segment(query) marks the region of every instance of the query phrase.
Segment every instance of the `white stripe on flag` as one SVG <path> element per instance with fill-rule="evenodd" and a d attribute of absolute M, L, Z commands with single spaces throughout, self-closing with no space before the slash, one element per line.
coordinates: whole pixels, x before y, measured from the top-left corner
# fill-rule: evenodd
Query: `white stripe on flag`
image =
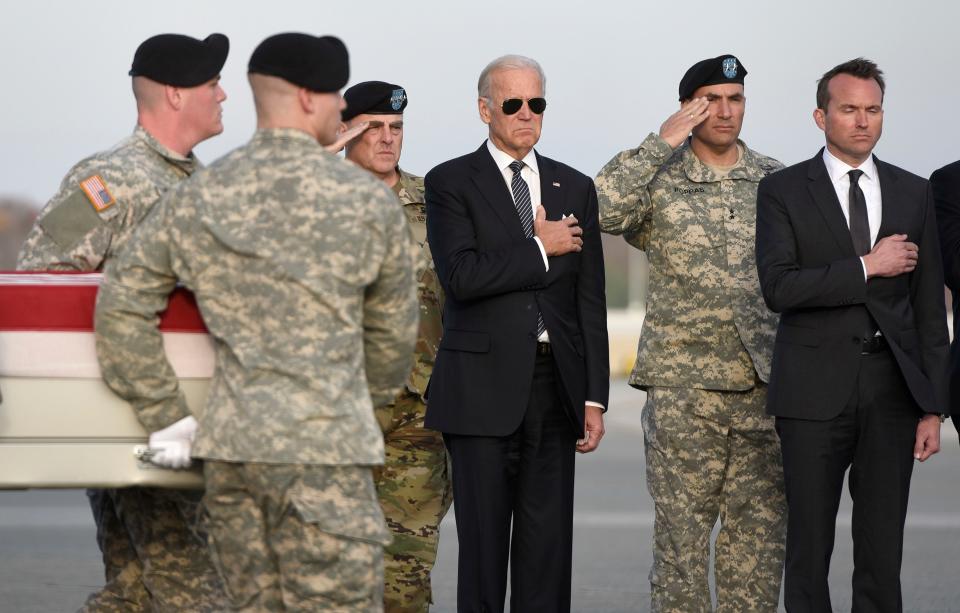
<path fill-rule="evenodd" d="M 16 332 L 0 332 L 0 376 L 21 377 L 100 378 L 100 372 L 96 356 L 94 336 L 93 332 L 48 332 L 44 331 Z M 163 336 L 165 352 L 179 378 L 211 378 L 214 367 L 214 351 L 210 335 L 199 333 L 165 332 Z"/>

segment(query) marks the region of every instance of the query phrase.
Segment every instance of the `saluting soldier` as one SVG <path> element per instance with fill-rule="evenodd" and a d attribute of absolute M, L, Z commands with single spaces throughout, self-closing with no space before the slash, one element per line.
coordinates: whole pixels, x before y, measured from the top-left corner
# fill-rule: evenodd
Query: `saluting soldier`
<path fill-rule="evenodd" d="M 228 54 L 229 41 L 223 34 L 212 34 L 202 41 L 180 34 L 162 34 L 147 39 L 137 48 L 130 71 L 138 117 L 135 132 L 112 148 L 83 159 L 68 172 L 55 196 L 44 207 L 21 249 L 17 267 L 22 270 L 99 271 L 129 240 L 134 230 L 165 192 L 195 172 L 201 166 L 192 151 L 197 144 L 222 132 L 221 103 L 226 99 L 219 76 Z M 135 487 L 120 489 L 88 489 L 105 567 L 106 585 L 98 592 L 91 595 L 84 608 L 91 610 L 143 611 L 221 611 L 225 605 L 221 584 L 208 555 L 205 540 L 196 526 L 202 492 Z"/>
<path fill-rule="evenodd" d="M 384 463 L 383 438 L 372 409 L 395 398 L 410 370 L 417 324 L 415 252 L 403 214 L 388 186 L 323 148 L 335 141 L 344 104 L 339 91 L 349 79 L 347 47 L 336 37 L 289 33 L 270 36 L 253 51 L 248 70 L 257 112 L 257 129 L 250 142 L 222 158 L 165 196 L 138 230 L 128 249 L 108 266 L 96 311 L 98 354 L 106 382 L 133 405 L 149 429 L 173 432 L 182 452 L 205 460 L 206 505 L 210 518 L 210 542 L 232 609 L 255 611 L 312 610 L 375 611 L 383 608 L 383 546 L 391 541 L 373 483 L 372 466 Z M 206 405 L 194 418 L 189 414 L 176 378 L 162 351 L 154 318 L 179 280 L 193 292 L 215 344 L 216 368 Z"/>
<path fill-rule="evenodd" d="M 652 610 L 691 613 L 711 610 L 708 575 L 711 532 L 719 516 L 722 524 L 716 542 L 715 573 L 718 611 L 777 611 L 785 539 L 785 506 L 780 450 L 772 418 L 765 416 L 765 398 L 777 320 L 761 297 L 754 252 L 756 196 L 759 180 L 783 167 L 778 161 L 753 151 L 739 139 L 745 108 L 744 81 L 747 71 L 735 56 L 723 55 L 696 63 L 686 72 L 679 85 L 680 108 L 637 147 L 619 153 L 601 171 L 596 180 L 602 231 L 623 235 L 630 244 L 646 252 L 650 268 L 649 295 L 631 385 L 648 391 L 643 416 L 648 489 L 655 503 L 654 562 L 650 574 Z"/>
<path fill-rule="evenodd" d="M 398 198 L 420 252 L 417 280 L 420 315 L 418 337 L 414 355 L 414 367 L 403 390 L 392 402 L 375 410 L 385 440 L 386 456 L 384 468 L 374 471 L 378 495 L 394 540 L 385 550 L 385 611 L 401 613 L 427 612 L 432 599 L 430 575 L 436 559 L 439 540 L 439 526 L 452 501 L 447 457 L 441 433 L 424 428 L 426 408 L 424 395 L 434 364 L 442 331 L 443 292 L 436 273 L 426 235 L 426 208 L 423 195 L 423 178 L 404 171 L 398 166 L 404 137 L 403 113 L 408 103 L 407 93 L 401 86 L 380 81 L 369 81 L 356 84 L 345 91 L 342 133 L 362 129 L 357 137 L 346 143 L 346 158 L 374 175 L 391 188 Z"/>

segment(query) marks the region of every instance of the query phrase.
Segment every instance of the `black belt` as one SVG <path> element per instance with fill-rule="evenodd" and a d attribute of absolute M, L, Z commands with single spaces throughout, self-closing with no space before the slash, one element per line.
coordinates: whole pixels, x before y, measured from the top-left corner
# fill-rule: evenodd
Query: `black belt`
<path fill-rule="evenodd" d="M 537 341 L 537 355 L 552 355 L 552 348 L 550 343 L 542 342 Z"/>
<path fill-rule="evenodd" d="M 861 355 L 875 354 L 888 349 L 888 344 L 884 336 L 880 335 L 880 336 L 875 335 L 873 336 L 862 340 Z"/>

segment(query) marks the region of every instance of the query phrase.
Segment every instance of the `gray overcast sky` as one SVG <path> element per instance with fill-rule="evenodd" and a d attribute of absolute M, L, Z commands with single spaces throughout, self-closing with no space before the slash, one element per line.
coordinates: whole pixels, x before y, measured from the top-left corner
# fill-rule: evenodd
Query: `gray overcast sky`
<path fill-rule="evenodd" d="M 341 36 L 351 52 L 351 83 L 375 78 L 405 85 L 409 93 L 402 167 L 421 175 L 438 163 L 478 147 L 486 133 L 476 113 L 476 77 L 488 60 L 508 52 L 536 57 L 546 70 L 549 105 L 538 150 L 592 175 L 618 151 L 637 144 L 676 108 L 677 83 L 685 70 L 697 59 L 734 52 L 747 68 L 747 114 L 742 137 L 753 148 L 790 164 L 812 156 L 823 140 L 811 118 L 816 78 L 837 63 L 861 55 L 876 60 L 888 77 L 884 134 L 876 154 L 923 176 L 960 156 L 955 102 L 960 99 L 959 4 L 950 0 L 878 1 L 854 5 L 838 1 L 659 2 L 596 0 L 589 2 L 489 1 L 466 4 L 449 0 L 386 2 L 279 0 L 166 0 L 161 3 L 129 0 L 5 1 L 0 18 L 0 63 L 4 82 L 0 103 L 0 195 L 24 196 L 41 203 L 53 194 L 68 167 L 86 155 L 109 146 L 130 132 L 136 119 L 127 73 L 136 45 L 157 32 L 179 32 L 201 37 L 218 30 L 231 38 L 231 52 L 223 72 L 225 133 L 199 146 L 197 153 L 206 163 L 248 140 L 254 125 L 253 105 L 245 78 L 246 63 L 253 48 L 268 34 L 292 30 Z"/>

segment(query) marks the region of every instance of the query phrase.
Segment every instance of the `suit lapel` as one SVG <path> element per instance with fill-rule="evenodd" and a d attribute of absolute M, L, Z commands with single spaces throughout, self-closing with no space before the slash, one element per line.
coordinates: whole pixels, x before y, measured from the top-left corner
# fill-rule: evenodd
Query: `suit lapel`
<path fill-rule="evenodd" d="M 471 164 L 474 170 L 471 179 L 483 197 L 496 214 L 511 235 L 520 240 L 526 237 L 511 194 L 502 175 L 489 151 L 485 141 L 478 150 L 472 154 Z"/>
<path fill-rule="evenodd" d="M 901 216 L 904 212 L 899 204 L 897 176 L 886 163 L 882 162 L 874 156 L 874 161 L 877 171 L 881 197 L 881 223 L 877 236 L 877 240 L 889 235 L 906 232 Z"/>
<path fill-rule="evenodd" d="M 553 160 L 546 158 L 535 152 L 537 160 L 538 172 L 539 172 L 541 204 L 546 212 L 547 219 L 554 221 L 561 219 L 562 215 L 573 213 L 564 209 L 566 193 L 562 184 L 558 166 Z"/>
<path fill-rule="evenodd" d="M 835 190 L 822 158 L 822 151 L 809 161 L 808 177 L 809 181 L 808 186 L 812 199 L 823 217 L 837 245 L 844 254 L 850 256 L 855 255 L 852 239 Z"/>

